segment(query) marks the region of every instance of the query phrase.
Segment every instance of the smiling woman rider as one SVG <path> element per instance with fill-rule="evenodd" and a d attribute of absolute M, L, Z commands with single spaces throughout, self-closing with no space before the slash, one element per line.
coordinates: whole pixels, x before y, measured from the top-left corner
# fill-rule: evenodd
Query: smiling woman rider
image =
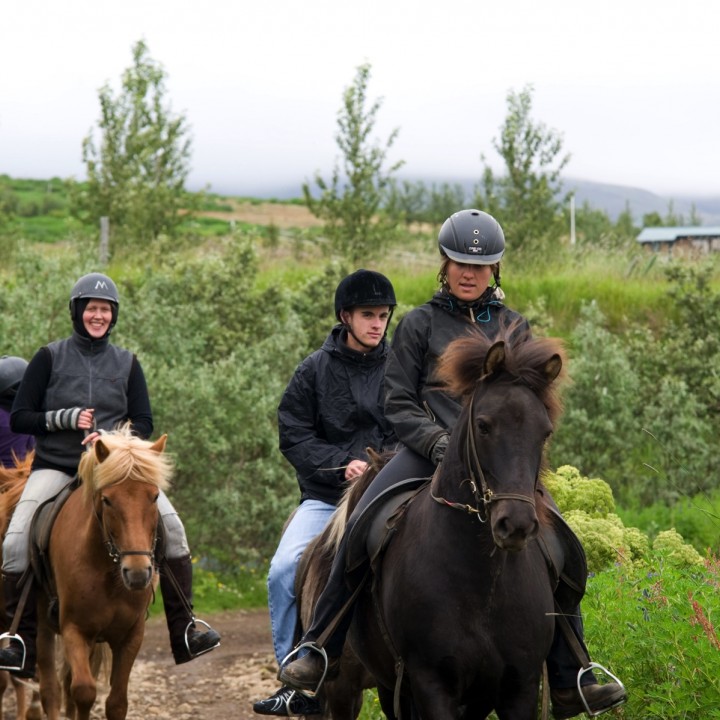
<path fill-rule="evenodd" d="M 120 301 L 116 284 L 105 274 L 91 273 L 80 278 L 71 290 L 69 306 L 73 329 L 71 336 L 40 348 L 29 363 L 12 406 L 11 427 L 14 432 L 33 435 L 36 439 L 36 452 L 28 481 L 14 512 L 3 545 L 3 571 L 6 615 L 10 626 L 21 595 L 21 579 L 28 566 L 31 519 L 37 507 L 60 491 L 75 475 L 85 446 L 98 436 L 98 430 L 111 430 L 129 420 L 134 434 L 146 440 L 153 432 L 152 414 L 145 378 L 139 362 L 133 353 L 110 343 L 109 336 L 117 321 Z M 192 569 L 188 544 L 183 525 L 165 494 L 161 492 L 157 502 L 165 533 L 165 557 L 161 562 L 160 582 L 172 651 L 176 663 L 183 663 L 218 646 L 221 636 L 203 623 L 205 632 L 197 628 L 189 604 L 192 593 Z M 10 644 L 0 650 L 0 668 L 30 678 L 35 674 L 37 621 L 34 583 L 33 581 L 15 635 L 8 635 Z"/>

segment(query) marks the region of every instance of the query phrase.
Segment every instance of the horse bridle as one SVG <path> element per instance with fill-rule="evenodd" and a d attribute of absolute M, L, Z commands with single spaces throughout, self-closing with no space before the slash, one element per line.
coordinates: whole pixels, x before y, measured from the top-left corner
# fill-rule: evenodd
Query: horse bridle
<path fill-rule="evenodd" d="M 129 550 L 121 551 L 118 547 L 110 532 L 106 528 L 103 522 L 102 513 L 98 510 L 96 501 L 94 503 L 94 513 L 99 525 L 104 544 L 113 563 L 119 564 L 124 557 L 129 556 L 145 556 L 151 559 L 155 558 L 155 552 L 158 540 L 157 524 L 156 526 L 150 551 L 138 550 Z M 94 494 L 95 499 L 98 494 L 98 490 Z"/>
<path fill-rule="evenodd" d="M 492 503 L 502 500 L 514 500 L 528 503 L 535 507 L 535 498 L 516 493 L 496 493 L 487 484 L 477 449 L 477 444 L 473 420 L 474 394 L 470 398 L 468 409 L 468 420 L 466 429 L 465 448 L 465 464 L 470 476 L 462 482 L 469 482 L 476 504 L 475 506 L 450 501 L 442 497 L 438 497 L 431 493 L 432 498 L 439 503 L 472 514 L 476 514 L 479 521 L 484 524 L 489 518 Z"/>

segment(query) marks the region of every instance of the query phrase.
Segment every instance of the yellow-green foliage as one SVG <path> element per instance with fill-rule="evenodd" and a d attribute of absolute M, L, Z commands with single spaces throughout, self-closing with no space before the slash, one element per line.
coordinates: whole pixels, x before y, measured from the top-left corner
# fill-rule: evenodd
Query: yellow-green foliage
<path fill-rule="evenodd" d="M 575 467 L 561 466 L 555 473 L 546 473 L 543 480 L 569 525 L 581 540 L 587 556 L 588 568 L 591 572 L 598 572 L 617 562 L 628 563 L 642 563 L 650 551 L 650 542 L 647 536 L 637 528 L 624 526 L 623 522 L 615 513 L 615 504 L 610 486 L 602 480 L 583 477 Z M 684 543 L 683 538 L 674 529 L 658 534 L 652 549 L 663 554 L 671 564 L 681 567 L 702 564 L 702 558 L 692 546 Z"/>
<path fill-rule="evenodd" d="M 548 473 L 542 480 L 563 512 L 568 512 L 572 510 L 581 510 L 589 516 L 601 518 L 616 510 L 611 487 L 601 479 L 583 477 L 575 467 L 566 465 L 559 468 L 554 474 Z"/>
<path fill-rule="evenodd" d="M 658 534 L 653 544 L 653 549 L 659 553 L 671 564 L 679 567 L 697 565 L 703 565 L 703 559 L 694 547 L 691 545 L 684 543 L 682 536 L 674 529 L 663 531 Z"/>

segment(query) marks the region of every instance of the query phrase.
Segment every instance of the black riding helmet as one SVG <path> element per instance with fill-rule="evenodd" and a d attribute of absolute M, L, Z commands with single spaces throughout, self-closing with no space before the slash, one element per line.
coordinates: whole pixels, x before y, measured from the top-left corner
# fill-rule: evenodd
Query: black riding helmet
<path fill-rule="evenodd" d="M 336 318 L 341 321 L 340 313 L 344 310 L 349 310 L 355 307 L 389 306 L 391 314 L 397 304 L 393 287 L 388 278 L 378 272 L 363 269 L 359 269 L 342 280 L 337 287 L 335 295 L 335 310 Z"/>
<path fill-rule="evenodd" d="M 495 218 L 485 212 L 474 209 L 466 209 L 455 213 L 448 218 L 441 227 L 438 238 L 439 249 L 441 254 L 459 263 L 468 264 L 494 265 L 500 262 L 505 250 L 505 240 L 503 230 Z"/>
<path fill-rule="evenodd" d="M 112 279 L 101 273 L 91 273 L 81 277 L 75 284 L 70 295 L 69 306 L 74 328 L 82 334 L 86 335 L 82 320 L 83 313 L 90 299 L 98 299 L 110 302 L 112 310 L 112 319 L 110 325 L 110 331 L 114 327 L 117 321 L 119 310 L 119 294 L 116 286 Z"/>
<path fill-rule="evenodd" d="M 20 357 L 3 355 L 0 359 L 0 397 L 7 397 L 14 396 L 19 386 L 28 365 L 27 361 Z"/>

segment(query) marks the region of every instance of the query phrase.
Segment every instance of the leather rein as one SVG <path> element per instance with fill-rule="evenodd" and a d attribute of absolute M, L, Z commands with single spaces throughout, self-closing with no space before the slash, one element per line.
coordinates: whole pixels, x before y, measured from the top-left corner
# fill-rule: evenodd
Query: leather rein
<path fill-rule="evenodd" d="M 495 493 L 487 484 L 479 456 L 473 419 L 474 393 L 469 401 L 468 418 L 464 447 L 465 453 L 465 465 L 470 477 L 462 481 L 469 483 L 475 500 L 475 506 L 467 504 L 454 502 L 430 493 L 433 500 L 448 507 L 476 515 L 480 523 L 485 523 L 489 518 L 492 503 L 504 500 L 510 500 L 526 502 L 535 507 L 534 497 L 515 493 Z M 440 470 L 440 465 L 436 473 Z"/>

